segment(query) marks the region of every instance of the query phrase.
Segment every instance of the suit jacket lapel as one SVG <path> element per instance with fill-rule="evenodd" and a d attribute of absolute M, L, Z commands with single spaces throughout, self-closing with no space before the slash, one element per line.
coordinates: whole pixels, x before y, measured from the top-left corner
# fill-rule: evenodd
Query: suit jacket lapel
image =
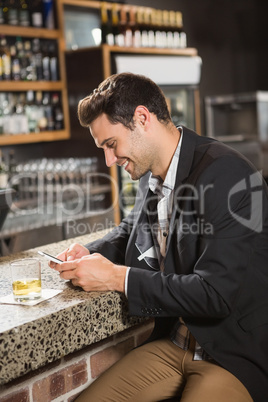
<path fill-rule="evenodd" d="M 178 218 L 178 201 L 179 197 L 183 194 L 184 189 L 183 184 L 184 180 L 189 176 L 193 163 L 195 150 L 197 139 L 197 134 L 183 126 L 183 135 L 180 155 L 177 172 L 175 185 L 174 190 L 173 204 L 173 208 L 171 217 L 170 221 L 169 230 L 170 235 L 168 236 L 167 243 L 167 249 L 166 253 L 167 255 L 170 244 L 173 231 L 174 233 L 176 222 L 176 218 Z"/>
<path fill-rule="evenodd" d="M 159 249 L 155 245 L 153 234 L 152 232 L 155 232 L 155 237 L 157 236 L 158 226 L 157 204 L 158 200 L 156 195 L 155 195 L 149 190 L 147 194 L 146 201 L 144 205 L 145 209 L 140 217 L 139 224 L 139 231 L 138 229 L 135 245 L 141 254 L 138 258 L 139 261 L 144 260 L 151 268 L 159 270 L 159 260 L 160 256 Z"/>
<path fill-rule="evenodd" d="M 149 189 L 148 182 L 150 173 L 143 178 L 141 180 L 139 191 L 137 195 L 138 198 L 135 205 L 136 215 L 135 223 L 129 240 L 126 252 L 126 259 L 127 263 L 130 263 L 130 259 L 136 266 L 144 266 L 144 262 L 150 267 L 159 270 L 159 265 L 157 251 L 155 247 L 151 231 L 151 228 L 154 227 L 153 223 L 153 219 L 157 217 L 157 213 L 151 204 L 154 200 L 155 197 Z"/>

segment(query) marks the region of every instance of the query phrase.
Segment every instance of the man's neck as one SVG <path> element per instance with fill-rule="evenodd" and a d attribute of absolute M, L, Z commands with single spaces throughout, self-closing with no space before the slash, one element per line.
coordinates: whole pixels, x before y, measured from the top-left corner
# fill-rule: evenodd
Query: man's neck
<path fill-rule="evenodd" d="M 162 172 L 156 176 L 160 176 L 163 181 L 164 181 L 169 168 L 171 162 L 180 140 L 181 134 L 180 130 L 179 130 L 174 126 L 173 125 L 172 130 L 169 130 L 168 137 L 167 139 L 163 145 L 163 150 L 164 150 L 163 154 L 163 158 L 162 160 L 163 162 L 162 167 L 163 165 Z"/>

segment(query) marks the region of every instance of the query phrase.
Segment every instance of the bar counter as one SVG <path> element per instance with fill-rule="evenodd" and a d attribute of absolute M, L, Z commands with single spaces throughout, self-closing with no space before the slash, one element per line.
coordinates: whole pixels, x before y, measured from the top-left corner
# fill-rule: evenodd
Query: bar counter
<path fill-rule="evenodd" d="M 46 365 L 69 354 L 120 332 L 144 321 L 144 319 L 128 316 L 127 301 L 125 297 L 117 292 L 84 292 L 81 288 L 75 287 L 68 281 L 62 280 L 57 272 L 48 267 L 48 261 L 37 254 L 37 250 L 46 251 L 54 256 L 74 242 L 84 244 L 103 236 L 105 232 L 90 234 L 29 250 L 5 257 L 0 258 L 0 298 L 12 292 L 11 278 L 9 264 L 13 259 L 32 257 L 37 257 L 42 263 L 42 288 L 59 289 L 63 291 L 52 298 L 34 306 L 0 304 L 0 386 L 12 380 Z"/>

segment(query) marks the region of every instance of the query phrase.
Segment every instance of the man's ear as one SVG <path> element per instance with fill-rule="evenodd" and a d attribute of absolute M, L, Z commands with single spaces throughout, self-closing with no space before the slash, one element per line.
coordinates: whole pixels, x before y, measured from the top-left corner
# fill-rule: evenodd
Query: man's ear
<path fill-rule="evenodd" d="M 145 106 L 140 105 L 136 107 L 134 114 L 134 118 L 136 125 L 143 128 L 143 129 L 147 129 L 150 124 L 151 120 L 151 115 L 149 111 Z"/>

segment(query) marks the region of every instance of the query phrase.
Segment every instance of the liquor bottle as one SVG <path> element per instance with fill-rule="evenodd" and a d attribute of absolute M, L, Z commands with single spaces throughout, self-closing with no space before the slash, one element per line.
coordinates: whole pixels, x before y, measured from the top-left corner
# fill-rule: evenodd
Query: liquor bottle
<path fill-rule="evenodd" d="M 182 12 L 176 12 L 176 27 L 177 31 L 179 34 L 179 45 L 178 47 L 182 48 L 186 48 L 187 46 L 187 39 L 186 34 L 183 28 Z"/>
<path fill-rule="evenodd" d="M 18 10 L 19 5 L 18 0 L 9 0 L 8 20 L 8 22 L 9 25 L 14 25 L 14 26 L 18 25 L 19 21 L 18 19 L 19 9 Z"/>
<path fill-rule="evenodd" d="M 30 40 L 26 40 L 24 43 L 24 51 L 26 62 L 26 79 L 27 81 L 31 81 L 35 80 L 35 75 L 36 75 L 35 71 L 35 67 L 33 64 L 32 60 L 33 58 L 32 45 Z"/>
<path fill-rule="evenodd" d="M 2 55 L 1 44 L 1 40 L 0 43 L 0 80 L 1 82 L 4 78 L 3 73 L 4 75 L 3 68 L 3 64 Z"/>
<path fill-rule="evenodd" d="M 17 93 L 15 94 L 16 93 L 13 94 L 9 93 L 8 96 L 9 107 L 9 111 L 8 115 L 5 116 L 5 133 L 10 134 L 15 134 L 16 132 L 16 121 L 15 117 L 16 111 L 16 106 L 15 106 L 17 102 Z"/>
<path fill-rule="evenodd" d="M 4 0 L 0 0 L 0 25 L 4 24 L 5 23 L 4 12 Z"/>
<path fill-rule="evenodd" d="M 134 37 L 135 46 L 137 47 L 141 47 L 142 45 L 142 37 L 143 19 L 143 11 L 141 7 L 137 7 L 136 12 L 136 26 L 137 26 Z"/>
<path fill-rule="evenodd" d="M 5 164 L 3 155 L 1 149 L 0 151 L 0 189 L 4 189 L 7 188 L 8 180 L 8 176 L 6 164 Z"/>
<path fill-rule="evenodd" d="M 48 48 L 49 46 L 48 42 L 43 42 L 42 49 L 42 62 L 43 76 L 43 80 L 48 81 L 50 81 L 51 77 L 50 70 L 50 60 Z"/>
<path fill-rule="evenodd" d="M 124 39 L 122 34 L 120 33 L 119 28 L 119 20 L 117 4 L 112 4 L 111 17 L 112 24 L 111 31 L 107 36 L 107 43 L 112 46 L 113 45 L 123 46 Z"/>
<path fill-rule="evenodd" d="M 109 25 L 108 16 L 107 3 L 105 2 L 104 1 L 101 5 L 101 29 L 102 39 L 102 43 L 105 44 L 107 43 L 107 37 L 110 32 Z"/>
<path fill-rule="evenodd" d="M 43 74 L 42 57 L 40 40 L 38 38 L 34 38 L 32 42 L 32 50 L 33 54 L 31 62 L 33 67 L 33 73 L 34 75 L 33 80 L 37 80 L 39 81 L 43 79 Z"/>
<path fill-rule="evenodd" d="M 155 45 L 157 48 L 161 48 L 163 47 L 163 43 L 162 36 L 163 38 L 162 31 L 162 11 L 160 10 L 155 10 L 156 15 L 155 16 L 156 23 L 155 40 Z"/>
<path fill-rule="evenodd" d="M 180 34 L 180 40 L 181 48 L 186 48 L 187 46 L 187 36 L 185 31 L 183 30 Z"/>
<path fill-rule="evenodd" d="M 133 28 L 135 24 L 135 20 L 133 20 L 133 17 L 130 12 L 130 8 L 128 11 L 126 8 L 125 12 L 126 14 L 126 18 L 125 35 L 125 46 L 129 47 L 133 46 Z M 134 16 L 135 18 L 135 13 Z"/>
<path fill-rule="evenodd" d="M 9 177 L 13 176 L 16 172 L 15 154 L 15 153 L 13 149 L 9 151 L 8 165 Z"/>
<path fill-rule="evenodd" d="M 21 37 L 17 37 L 16 40 L 15 44 L 17 57 L 18 57 L 20 66 L 20 78 L 22 81 L 26 81 L 27 79 L 27 69 L 28 63 L 24 48 L 24 44 Z"/>
<path fill-rule="evenodd" d="M 43 105 L 43 95 L 41 91 L 37 91 L 36 94 L 35 100 L 35 104 L 37 108 L 37 121 L 38 131 L 42 132 L 47 130 L 47 119 L 45 113 L 45 109 Z"/>
<path fill-rule="evenodd" d="M 141 46 L 144 47 L 148 47 L 149 42 L 148 39 L 148 27 L 146 24 L 146 19 L 145 10 L 142 8 L 144 7 L 140 7 L 138 14 L 139 24 L 141 28 Z"/>
<path fill-rule="evenodd" d="M 43 23 L 45 28 L 50 29 L 54 29 L 55 27 L 54 11 L 53 0 L 43 0 Z"/>
<path fill-rule="evenodd" d="M 152 8 L 150 11 L 149 15 L 150 25 L 150 29 L 153 33 L 153 37 L 152 38 L 152 33 L 150 33 L 151 37 L 151 40 L 150 40 L 153 47 L 156 47 L 156 31 L 159 30 L 158 21 L 158 12 L 156 9 Z"/>
<path fill-rule="evenodd" d="M 11 46 L 10 46 L 11 64 L 11 74 L 12 80 L 17 81 L 21 79 L 21 75 L 20 62 L 18 56 L 17 57 L 16 47 L 17 46 L 13 45 Z"/>
<path fill-rule="evenodd" d="M 27 27 L 31 25 L 30 16 L 30 12 L 29 7 L 28 0 L 20 0 L 19 16 L 19 25 Z"/>
<path fill-rule="evenodd" d="M 6 126 L 7 126 L 6 132 L 9 134 L 17 134 L 17 126 L 16 113 L 17 97 L 17 93 L 10 93 L 8 94 L 9 110 L 9 118 L 6 122 Z"/>
<path fill-rule="evenodd" d="M 15 104 L 14 111 L 13 115 L 11 117 L 14 123 L 13 125 L 12 123 L 12 130 L 11 134 L 27 134 L 29 131 L 28 124 L 28 120 L 25 111 L 24 106 L 25 108 L 25 98 L 24 94 L 20 93 L 22 94 L 18 94 Z"/>
<path fill-rule="evenodd" d="M 155 35 L 153 21 L 154 16 L 153 15 L 153 9 L 147 8 L 145 11 L 145 21 L 148 28 L 148 46 L 151 47 L 155 47 Z"/>
<path fill-rule="evenodd" d="M 56 81 L 59 79 L 58 68 L 58 61 L 57 52 L 56 43 L 52 41 L 50 41 L 48 47 L 49 58 L 50 70 L 50 77 L 51 81 Z"/>
<path fill-rule="evenodd" d="M 170 12 L 169 10 L 169 30 L 168 35 L 171 34 L 172 34 L 172 39 L 169 38 L 169 43 L 172 43 L 172 48 L 176 48 L 177 46 L 175 37 L 176 27 L 176 22 L 175 11 L 171 10 Z"/>
<path fill-rule="evenodd" d="M 32 26 L 38 28 L 44 27 L 43 26 L 43 13 L 42 4 L 42 0 L 32 0 L 30 4 L 31 4 L 31 11 Z"/>
<path fill-rule="evenodd" d="M 33 90 L 28 90 L 26 94 L 26 103 L 25 107 L 26 115 L 28 120 L 28 124 L 29 132 L 31 133 L 38 132 L 38 108 L 35 103 L 34 94 Z"/>
<path fill-rule="evenodd" d="M 125 7 L 122 6 L 119 11 L 118 31 L 117 44 L 120 46 L 131 46 L 131 44 L 126 44 L 129 43 L 129 33 L 127 38 L 127 15 Z M 132 42 L 130 38 L 130 43 Z M 132 33 L 131 31 L 131 35 L 132 37 Z"/>
<path fill-rule="evenodd" d="M 130 25 L 132 32 L 132 46 L 135 47 L 140 47 L 141 45 L 141 33 L 138 26 L 137 21 L 136 7 L 132 6 L 129 11 L 129 19 Z"/>
<path fill-rule="evenodd" d="M 22 110 L 20 122 L 20 132 L 24 134 L 26 134 L 29 132 L 28 121 L 25 108 L 26 104 L 26 95 L 24 91 L 23 93 L 21 93 L 19 97 L 19 101 L 21 105 Z"/>
<path fill-rule="evenodd" d="M 167 30 L 166 30 L 168 23 L 168 18 L 166 21 L 166 17 L 168 16 L 165 11 L 166 10 L 161 10 L 161 43 L 162 41 L 161 47 L 163 48 L 167 48 Z"/>
<path fill-rule="evenodd" d="M 7 43 L 5 36 L 2 35 L 1 37 L 0 46 L 0 57 L 2 60 L 2 76 L 3 80 L 10 80 L 11 78 L 11 59 L 10 52 L 8 48 Z"/>
<path fill-rule="evenodd" d="M 49 131 L 53 131 L 54 129 L 55 124 L 54 123 L 52 107 L 50 94 L 49 92 L 45 92 L 44 94 L 43 92 L 42 106 L 43 104 L 44 114 L 45 115 L 47 122 L 47 130 Z"/>
<path fill-rule="evenodd" d="M 179 48 L 181 47 L 180 43 L 180 39 L 181 23 L 180 17 L 179 13 L 177 17 L 176 13 L 175 11 L 174 20 L 173 37 L 174 48 Z"/>
<path fill-rule="evenodd" d="M 115 39 L 115 44 L 119 46 L 132 46 L 132 32 L 129 26 L 128 20 L 127 11 L 125 6 L 123 6 L 118 10 L 120 11 L 115 11 L 117 14 L 117 36 Z M 118 18 L 119 15 L 119 20 Z"/>
<path fill-rule="evenodd" d="M 55 130 L 59 130 L 63 129 L 63 114 L 61 105 L 59 95 L 58 93 L 53 93 L 52 96 L 52 106 L 53 110 L 54 128 Z"/>
<path fill-rule="evenodd" d="M 13 105 L 13 101 L 14 100 L 10 99 L 10 94 L 4 93 L 2 93 L 3 120 L 3 133 L 5 134 L 9 134 L 10 118 L 12 110 Z"/>
<path fill-rule="evenodd" d="M 4 133 L 4 119 L 3 115 L 4 99 L 4 94 L 2 93 L 0 93 L 0 135 L 3 135 Z"/>
<path fill-rule="evenodd" d="M 171 23 L 170 18 L 170 12 L 166 10 L 164 10 L 163 13 L 163 18 L 165 31 L 166 43 L 166 47 L 169 48 L 173 48 L 174 46 L 173 39 L 173 35 Z"/>
<path fill-rule="evenodd" d="M 18 195 L 19 185 L 18 180 L 15 178 L 17 174 L 15 158 L 15 153 L 13 149 L 12 148 L 9 152 L 8 159 L 7 174 L 8 172 L 8 187 L 9 187 L 16 191 L 18 193 L 14 196 L 17 197 L 14 199 L 18 200 L 19 193 Z"/>
<path fill-rule="evenodd" d="M 4 24 L 8 24 L 8 20 L 9 6 L 9 1 L 7 0 L 2 0 L 3 8 L 3 14 Z"/>

